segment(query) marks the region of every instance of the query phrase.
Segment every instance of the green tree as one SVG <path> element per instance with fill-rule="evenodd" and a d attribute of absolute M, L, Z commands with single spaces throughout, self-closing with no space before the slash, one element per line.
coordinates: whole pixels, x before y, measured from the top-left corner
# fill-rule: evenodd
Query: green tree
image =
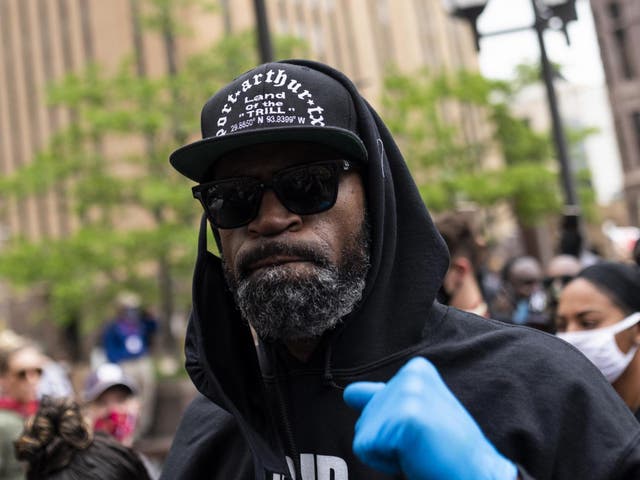
<path fill-rule="evenodd" d="M 463 71 L 452 74 L 433 74 L 425 70 L 413 76 L 392 72 L 385 79 L 383 103 L 384 114 L 389 126 L 401 144 L 419 185 L 420 190 L 427 205 L 436 212 L 456 208 L 460 202 L 474 202 L 483 207 L 488 207 L 500 202 L 508 202 L 521 220 L 525 223 L 535 223 L 546 214 L 558 212 L 560 204 L 556 175 L 550 164 L 552 154 L 547 136 L 535 132 L 523 121 L 510 114 L 508 102 L 513 93 L 508 83 L 489 80 L 476 73 Z M 494 125 L 494 133 L 486 138 L 466 138 L 460 125 L 464 116 L 472 114 Z M 502 167 L 487 168 L 485 157 L 496 144 L 506 159 Z"/>
<path fill-rule="evenodd" d="M 107 72 L 99 65 L 92 65 L 82 72 L 70 74 L 49 88 L 49 103 L 69 108 L 71 120 L 65 128 L 53 135 L 47 147 L 36 155 L 32 162 L 9 177 L 0 179 L 0 190 L 19 201 L 52 189 L 63 188 L 80 226 L 61 238 L 34 240 L 16 237 L 11 239 L 0 254 L 0 275 L 17 288 L 45 290 L 48 303 L 39 317 L 53 320 L 62 325 L 80 324 L 82 331 L 90 331 L 111 314 L 110 302 L 119 290 L 130 289 L 141 293 L 147 303 L 161 306 L 160 315 L 165 335 L 163 345 L 171 354 L 176 352 L 170 335 L 169 322 L 177 305 L 188 306 L 199 210 L 192 199 L 186 181 L 168 165 L 168 156 L 171 151 L 188 140 L 187 133 L 199 131 L 198 113 L 205 100 L 231 78 L 245 71 L 258 62 L 253 31 L 228 36 L 204 51 L 178 62 L 175 47 L 175 36 L 187 34 L 187 29 L 177 22 L 179 9 L 200 5 L 196 0 L 149 0 L 144 4 L 146 28 L 156 29 L 164 39 L 168 67 L 166 75 L 153 77 L 147 76 L 140 58 L 125 58 L 115 72 Z M 276 39 L 275 48 L 280 56 L 287 57 L 306 51 L 304 45 L 294 38 Z"/>

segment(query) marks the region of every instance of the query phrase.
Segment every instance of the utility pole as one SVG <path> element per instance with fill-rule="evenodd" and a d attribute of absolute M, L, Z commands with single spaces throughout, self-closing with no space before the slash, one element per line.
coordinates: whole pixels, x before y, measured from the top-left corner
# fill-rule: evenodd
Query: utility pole
<path fill-rule="evenodd" d="M 258 47 L 260 56 L 261 63 L 266 63 L 274 60 L 273 52 L 266 11 L 264 0 L 254 0 L 255 13 L 256 17 Z"/>
<path fill-rule="evenodd" d="M 567 23 L 577 19 L 575 7 L 576 0 L 553 1 L 535 0 L 530 0 L 535 18 L 533 26 L 516 27 L 490 32 L 479 32 L 477 26 L 478 19 L 487 5 L 489 0 L 442 0 L 444 7 L 450 15 L 466 19 L 472 27 L 475 39 L 476 47 L 479 51 L 481 38 L 486 37 L 507 34 L 534 29 L 536 33 L 540 50 L 541 64 L 541 76 L 546 88 L 548 106 L 551 120 L 554 145 L 560 170 L 562 191 L 564 196 L 564 207 L 562 223 L 560 227 L 562 232 L 561 249 L 567 247 L 581 243 L 584 236 L 581 223 L 581 212 L 574 184 L 566 137 L 560 116 L 557 96 L 554 85 L 554 72 L 548 57 L 544 39 L 544 33 L 549 26 L 548 22 L 551 17 L 558 18 L 562 24 L 561 28 L 569 45 L 569 37 L 567 31 Z"/>
<path fill-rule="evenodd" d="M 561 177 L 565 199 L 565 215 L 579 215 L 579 207 L 574 185 L 568 151 L 566 138 L 559 111 L 557 97 L 553 81 L 553 71 L 547 53 L 543 35 L 546 28 L 546 21 L 538 4 L 538 0 L 531 0 L 532 5 L 535 17 L 535 28 L 540 50 L 542 76 L 546 88 L 548 103 L 552 124 L 553 136 L 561 172 Z"/>

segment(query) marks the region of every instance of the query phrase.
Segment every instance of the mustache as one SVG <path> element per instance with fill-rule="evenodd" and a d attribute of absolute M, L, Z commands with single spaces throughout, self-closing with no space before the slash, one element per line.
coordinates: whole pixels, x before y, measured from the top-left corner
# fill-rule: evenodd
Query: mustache
<path fill-rule="evenodd" d="M 250 266 L 264 259 L 274 256 L 287 256 L 298 257 L 303 260 L 317 265 L 321 267 L 327 267 L 331 265 L 330 261 L 324 253 L 322 249 L 312 245 L 303 243 L 292 244 L 278 241 L 271 242 L 262 244 L 238 256 L 236 264 L 237 271 L 240 279 L 246 278 L 250 271 Z"/>

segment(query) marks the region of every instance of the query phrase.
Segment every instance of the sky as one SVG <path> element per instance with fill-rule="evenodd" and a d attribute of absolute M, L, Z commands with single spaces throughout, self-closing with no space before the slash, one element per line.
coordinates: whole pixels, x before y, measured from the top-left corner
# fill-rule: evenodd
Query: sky
<path fill-rule="evenodd" d="M 576 0 L 578 20 L 570 23 L 568 29 L 572 45 L 567 46 L 564 34 L 560 31 L 546 30 L 545 41 L 549 58 L 563 67 L 563 73 L 569 81 L 582 84 L 604 84 L 604 75 L 588 0 Z M 512 33 L 481 39 L 480 62 L 481 71 L 488 77 L 505 79 L 511 76 L 515 66 L 521 63 L 537 61 L 539 57 L 539 48 L 535 32 L 532 29 L 524 32 Z M 529 26 L 533 24 L 533 14 L 530 0 L 490 0 L 478 23 L 479 32 L 490 32 L 522 26 Z"/>
<path fill-rule="evenodd" d="M 573 116 L 577 115 L 591 126 L 596 127 L 599 132 L 586 140 L 587 162 L 590 168 L 598 203 L 608 204 L 618 196 L 622 188 L 622 173 L 605 86 L 605 78 L 591 12 L 588 0 L 576 0 L 577 20 L 567 25 L 571 44 L 567 45 L 563 32 L 548 29 L 545 33 L 545 43 L 550 60 L 561 65 L 563 74 L 569 83 L 579 86 L 582 92 L 600 92 L 599 96 L 584 96 L 582 102 L 573 102 L 562 96 L 562 92 L 556 88 L 561 105 L 573 104 Z M 481 72 L 489 78 L 508 79 L 512 77 L 517 64 L 539 62 L 540 52 L 536 33 L 532 28 L 522 32 L 486 37 L 481 39 L 479 59 Z M 481 33 L 494 32 L 533 24 L 533 14 L 531 0 L 489 0 L 486 8 L 479 20 L 478 28 Z"/>

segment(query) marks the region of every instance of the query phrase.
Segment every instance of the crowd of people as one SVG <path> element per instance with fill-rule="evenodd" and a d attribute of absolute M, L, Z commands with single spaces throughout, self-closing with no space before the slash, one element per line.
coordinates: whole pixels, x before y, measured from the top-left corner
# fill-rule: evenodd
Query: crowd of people
<path fill-rule="evenodd" d="M 135 312 L 140 306 L 135 295 L 128 293 L 118 297 L 115 317 L 107 322 L 97 347 L 99 351 L 107 352 L 100 361 L 96 359 L 86 374 L 74 380 L 70 367 L 48 356 L 37 342 L 6 329 L 0 335 L 0 480 L 47 479 L 65 480 L 78 478 L 102 480 L 153 479 L 159 477 L 159 465 L 135 450 L 135 441 L 144 434 L 152 419 L 153 407 L 154 392 L 150 391 L 143 395 L 141 385 L 153 385 L 152 381 L 140 382 L 128 372 L 131 360 L 144 357 L 148 362 L 149 346 L 156 322 L 148 315 L 141 321 L 142 315 Z M 129 370 L 135 374 L 141 369 L 135 366 Z M 155 372 L 144 370 L 145 374 L 155 377 Z M 112 351 L 127 352 L 116 356 Z M 147 423 L 141 423 L 141 418 L 148 418 Z"/>
<path fill-rule="evenodd" d="M 451 231 L 465 231 L 458 238 L 474 239 L 478 237 L 470 220 L 461 216 L 445 215 L 437 224 L 451 252 L 452 261 L 442 286 L 447 286 L 447 278 L 460 269 L 459 265 L 465 261 L 469 263 L 470 281 L 475 285 L 471 290 L 462 286 L 448 289 L 447 294 L 440 297 L 442 302 L 473 313 L 476 303 L 486 306 L 485 316 L 513 324 L 519 324 L 549 332 L 573 345 L 597 367 L 636 416 L 640 419 L 640 356 L 636 357 L 640 342 L 640 259 L 640 238 L 627 259 L 615 261 L 590 257 L 587 261 L 571 254 L 560 253 L 549 260 L 544 268 L 536 258 L 523 255 L 507 259 L 501 272 L 501 287 L 495 291 L 484 287 L 482 258 L 484 246 L 476 240 L 466 242 L 467 249 L 461 250 L 457 241 L 449 236 Z"/>
<path fill-rule="evenodd" d="M 136 436 L 150 428 L 155 385 L 149 355 L 156 324 L 135 295 L 120 295 L 116 317 L 105 326 L 101 351 L 78 396 L 59 367 L 33 343 L 18 339 L 1 350 L 0 477 L 33 479 L 110 478 L 322 480 L 383 479 L 640 479 L 640 385 L 640 267 L 632 261 L 614 262 L 569 252 L 576 239 L 563 238 L 557 255 L 545 264 L 525 253 L 504 260 L 500 273 L 487 271 L 483 243 L 469 219 L 454 213 L 432 219 L 387 126 L 348 78 L 329 66 L 301 59 L 262 64 L 230 82 L 206 102 L 201 115 L 203 139 L 177 149 L 169 159 L 176 170 L 197 183 L 192 194 L 203 206 L 193 284 L 192 311 L 186 335 L 186 369 L 199 393 L 184 413 L 161 472 L 134 449 Z M 210 228 L 219 256 L 206 247 Z"/>
<path fill-rule="evenodd" d="M 569 281 L 576 277 L 580 271 L 598 261 L 594 259 L 584 263 L 578 256 L 566 253 L 559 253 L 553 257 L 544 265 L 535 257 L 524 254 L 512 256 L 503 260 L 501 269 L 496 273 L 487 267 L 487 248 L 471 218 L 462 214 L 448 213 L 436 218 L 436 225 L 446 244 L 451 256 L 451 261 L 438 296 L 440 302 L 463 310 L 510 324 L 523 325 L 550 333 L 556 333 L 556 311 L 561 292 Z"/>

